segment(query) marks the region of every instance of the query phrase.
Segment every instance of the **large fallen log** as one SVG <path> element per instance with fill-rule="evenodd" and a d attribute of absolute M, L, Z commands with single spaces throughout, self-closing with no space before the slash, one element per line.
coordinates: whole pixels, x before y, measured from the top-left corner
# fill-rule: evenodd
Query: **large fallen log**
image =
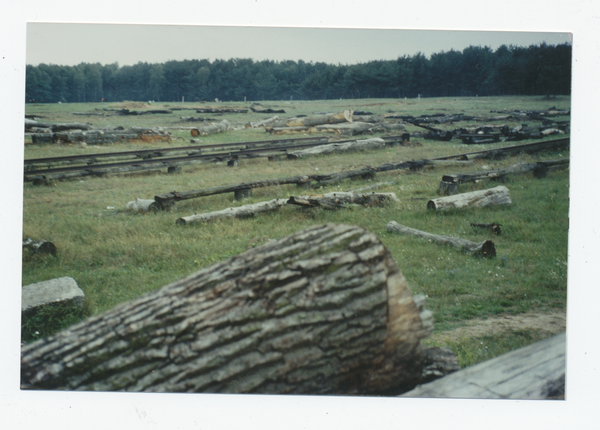
<path fill-rule="evenodd" d="M 259 213 L 269 212 L 274 211 L 287 204 L 287 199 L 273 199 L 273 200 L 235 207 L 231 207 L 225 210 L 217 211 L 201 214 L 195 214 L 190 216 L 182 217 L 176 220 L 176 224 L 183 225 L 187 225 L 195 223 L 210 222 L 218 219 L 233 218 L 246 218 L 251 217 Z"/>
<path fill-rule="evenodd" d="M 427 209 L 437 210 L 435 211 L 460 208 L 477 207 L 482 207 L 490 205 L 507 205 L 512 203 L 509 191 L 505 186 L 499 186 L 494 188 L 449 196 L 429 200 L 427 204 Z"/>
<path fill-rule="evenodd" d="M 365 194 L 350 192 L 332 192 L 324 194 L 307 196 L 293 196 L 288 199 L 287 204 L 305 207 L 320 207 L 326 209 L 335 209 L 346 208 L 350 205 L 361 205 L 369 207 L 374 206 L 381 207 L 391 200 L 399 201 L 394 193 L 375 193 Z"/>
<path fill-rule="evenodd" d="M 496 253 L 495 246 L 493 242 L 489 240 L 477 243 L 464 239 L 450 236 L 438 235 L 422 231 L 401 225 L 394 221 L 390 221 L 386 226 L 386 231 L 409 235 L 416 236 L 435 241 L 440 244 L 446 244 L 460 248 L 469 253 L 486 257 L 495 257 Z"/>
<path fill-rule="evenodd" d="M 342 112 L 326 114 L 314 115 L 303 117 L 297 117 L 277 120 L 271 123 L 270 127 L 280 128 L 283 127 L 308 127 L 325 124 L 331 124 L 349 122 L 353 121 L 353 110 L 346 110 Z"/>
<path fill-rule="evenodd" d="M 230 129 L 231 125 L 229 121 L 225 120 L 218 123 L 206 126 L 192 129 L 191 134 L 193 137 L 202 136 L 224 132 Z"/>
<path fill-rule="evenodd" d="M 21 355 L 21 388 L 26 389 L 51 389 L 117 391 L 301 394 L 399 394 L 412 388 L 421 381 L 429 355 L 419 342 L 432 331 L 432 314 L 418 306 L 393 258 L 376 236 L 359 227 L 330 224 L 311 228 L 256 248 L 202 270 L 153 292 L 68 328 L 54 335 L 23 347 Z"/>
<path fill-rule="evenodd" d="M 70 130 L 89 130 L 93 127 L 89 124 L 79 123 L 46 123 L 40 122 L 33 120 L 25 119 L 25 131 L 31 131 L 32 127 L 49 129 L 53 132 L 56 132 Z"/>
<path fill-rule="evenodd" d="M 495 399 L 527 399 L 531 400 L 556 399 L 565 399 L 566 349 L 566 336 L 564 333 L 516 350 L 420 386 L 402 395 L 404 397 L 434 398 Z"/>
<path fill-rule="evenodd" d="M 288 152 L 287 155 L 288 159 L 294 159 L 303 158 L 309 156 L 333 153 L 337 153 L 359 151 L 385 148 L 386 142 L 380 138 L 373 138 L 371 139 L 361 140 L 339 143 L 334 143 L 318 146 L 297 151 Z"/>

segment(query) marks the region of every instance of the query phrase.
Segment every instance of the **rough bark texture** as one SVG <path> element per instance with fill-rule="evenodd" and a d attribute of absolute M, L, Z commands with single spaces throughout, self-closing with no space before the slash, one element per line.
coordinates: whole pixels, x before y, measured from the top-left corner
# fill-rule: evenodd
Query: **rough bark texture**
<path fill-rule="evenodd" d="M 191 134 L 193 137 L 202 136 L 224 132 L 230 129 L 231 125 L 229 121 L 223 120 L 221 122 L 207 126 L 192 129 Z"/>
<path fill-rule="evenodd" d="M 274 199 L 269 201 L 229 208 L 224 210 L 201 214 L 196 214 L 189 216 L 179 218 L 176 222 L 177 224 L 186 225 L 195 223 L 208 222 L 218 219 L 229 218 L 244 218 L 251 217 L 258 213 L 273 211 L 288 203 L 286 199 Z"/>
<path fill-rule="evenodd" d="M 309 156 L 333 153 L 337 153 L 359 151 L 385 148 L 386 144 L 384 140 L 380 138 L 371 138 L 373 139 L 359 140 L 341 143 L 333 143 L 314 147 L 302 150 L 290 152 L 286 155 L 290 159 L 295 159 Z"/>
<path fill-rule="evenodd" d="M 349 122 L 353 122 L 353 111 L 347 110 L 342 112 L 307 116 L 308 117 L 301 117 L 282 119 L 273 122 L 269 125 L 276 128 L 285 127 L 310 127 L 325 124 L 331 124 Z"/>
<path fill-rule="evenodd" d="M 478 243 L 473 242 L 465 239 L 449 236 L 438 235 L 422 231 L 401 225 L 394 221 L 390 221 L 386 227 L 387 231 L 416 236 L 431 240 L 441 244 L 446 244 L 463 249 L 467 252 L 477 255 L 481 255 L 487 257 L 495 257 L 496 253 L 495 246 L 492 241 L 488 240 Z"/>
<path fill-rule="evenodd" d="M 359 227 L 344 225 L 325 225 L 311 228 L 251 250 L 168 285 L 161 289 L 22 348 L 21 388 L 88 390 L 120 390 L 127 391 L 331 394 L 400 394 L 415 386 L 420 380 L 426 355 L 419 342 L 432 330 L 431 312 L 420 309 L 390 254 L 376 236 Z"/>
<path fill-rule="evenodd" d="M 332 192 L 326 194 L 306 196 L 290 197 L 287 203 L 294 205 L 306 207 L 321 207 L 325 209 L 336 209 L 345 208 L 349 205 L 361 205 L 369 207 L 374 206 L 381 207 L 391 200 L 399 201 L 394 193 L 377 193 L 364 194 L 349 192 Z"/>
<path fill-rule="evenodd" d="M 566 351 L 566 336 L 565 333 L 511 352 L 436 380 L 404 394 L 403 397 L 454 398 L 533 399 L 564 399 L 565 393 Z"/>
<path fill-rule="evenodd" d="M 442 197 L 430 200 L 427 204 L 427 209 L 440 210 L 446 210 L 456 208 L 478 207 L 482 207 L 490 205 L 505 205 L 513 203 L 511 202 L 509 190 L 503 186 L 499 186 L 494 188 L 449 196 L 447 197 Z"/>
<path fill-rule="evenodd" d="M 137 198 L 133 201 L 128 202 L 126 206 L 126 210 L 143 213 L 148 212 L 152 210 L 156 210 L 156 202 L 152 199 L 141 199 Z"/>

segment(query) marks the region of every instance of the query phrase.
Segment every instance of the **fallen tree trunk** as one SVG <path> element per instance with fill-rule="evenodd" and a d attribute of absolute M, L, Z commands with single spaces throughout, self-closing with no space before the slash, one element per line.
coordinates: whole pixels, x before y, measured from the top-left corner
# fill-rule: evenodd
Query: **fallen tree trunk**
<path fill-rule="evenodd" d="M 273 211 L 288 203 L 286 199 L 274 199 L 269 201 L 246 205 L 238 207 L 202 214 L 197 214 L 177 219 L 176 224 L 187 225 L 195 223 L 208 222 L 219 219 L 230 218 L 246 218 L 254 216 L 255 214 Z"/>
<path fill-rule="evenodd" d="M 427 209 L 437 210 L 436 211 L 456 208 L 477 207 L 482 207 L 490 205 L 506 205 L 512 203 L 508 189 L 502 185 L 494 188 L 449 196 L 429 200 L 427 204 Z"/>
<path fill-rule="evenodd" d="M 350 141 L 352 142 L 336 143 L 322 145 L 298 151 L 288 152 L 287 155 L 288 159 L 296 159 L 308 156 L 319 155 L 323 154 L 336 153 L 357 151 L 377 149 L 381 149 L 385 148 L 386 144 L 384 140 L 379 138 L 371 138 L 373 139 Z"/>
<path fill-rule="evenodd" d="M 353 110 L 346 110 L 342 112 L 326 114 L 315 115 L 304 117 L 298 117 L 285 119 L 281 119 L 272 123 L 271 127 L 279 128 L 284 127 L 310 127 L 325 124 L 331 124 L 349 122 L 353 121 Z"/>
<path fill-rule="evenodd" d="M 265 131 L 270 134 L 277 135 L 294 134 L 303 133 L 308 134 L 313 133 L 317 133 L 319 132 L 315 127 L 311 126 L 282 127 L 274 127 L 272 122 L 269 126 L 265 127 Z"/>
<path fill-rule="evenodd" d="M 197 128 L 191 129 L 191 134 L 193 137 L 202 136 L 224 132 L 230 129 L 231 125 L 229 121 L 224 120 L 219 123 Z"/>
<path fill-rule="evenodd" d="M 528 399 L 532 400 L 555 399 L 565 399 L 566 349 L 566 336 L 564 333 L 516 350 L 484 362 L 462 370 L 419 387 L 402 395 L 404 397 L 435 398 L 492 399 Z"/>
<path fill-rule="evenodd" d="M 346 208 L 350 205 L 377 206 L 383 206 L 390 200 L 399 201 L 394 193 L 377 193 L 363 194 L 351 192 L 334 192 L 319 195 L 303 196 L 293 196 L 288 199 L 287 204 L 295 205 L 305 207 L 321 207 L 325 209 L 335 209 Z"/>
<path fill-rule="evenodd" d="M 278 116 L 274 116 L 272 117 L 261 121 L 255 122 L 250 122 L 247 127 L 248 128 L 256 128 L 264 126 L 273 122 L 279 119 L 279 117 Z"/>
<path fill-rule="evenodd" d="M 250 107 L 250 111 L 251 110 L 256 113 L 266 114 L 281 113 L 286 113 L 285 110 L 282 109 L 276 110 L 270 108 L 264 109 L 257 109 L 253 107 Z"/>
<path fill-rule="evenodd" d="M 488 240 L 478 243 L 473 242 L 465 239 L 449 236 L 438 235 L 418 230 L 401 225 L 394 221 L 390 221 L 386 227 L 386 231 L 421 237 L 442 244 L 446 244 L 463 249 L 465 251 L 475 255 L 480 255 L 486 257 L 495 257 L 496 253 L 495 246 L 492 241 Z"/>
<path fill-rule="evenodd" d="M 40 122 L 33 120 L 25 119 L 25 131 L 30 131 L 32 127 L 43 128 L 51 129 L 54 133 L 55 132 L 70 130 L 89 130 L 93 127 L 89 124 L 79 123 L 46 123 Z"/>
<path fill-rule="evenodd" d="M 26 389 L 51 389 L 115 391 L 300 394 L 401 394 L 420 382 L 427 354 L 419 342 L 432 331 L 431 312 L 419 308 L 391 255 L 376 236 L 359 227 L 332 224 L 313 227 L 282 239 L 274 241 L 202 270 L 153 292 L 68 328 L 54 335 L 23 347 L 21 355 L 21 388 Z"/>

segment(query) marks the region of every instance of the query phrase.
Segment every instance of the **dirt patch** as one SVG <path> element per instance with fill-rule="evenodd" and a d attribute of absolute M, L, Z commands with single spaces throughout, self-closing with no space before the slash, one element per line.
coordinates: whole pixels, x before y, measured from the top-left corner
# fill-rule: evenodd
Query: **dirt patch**
<path fill-rule="evenodd" d="M 541 330 L 553 335 L 566 331 L 566 313 L 563 309 L 547 313 L 527 313 L 516 315 L 507 315 L 485 319 L 475 319 L 468 322 L 467 325 L 453 330 L 436 333 L 431 335 L 428 340 L 434 342 L 439 342 L 456 341 L 461 338 L 474 338 L 486 335 L 497 334 L 511 330 L 521 330 L 528 329 Z"/>

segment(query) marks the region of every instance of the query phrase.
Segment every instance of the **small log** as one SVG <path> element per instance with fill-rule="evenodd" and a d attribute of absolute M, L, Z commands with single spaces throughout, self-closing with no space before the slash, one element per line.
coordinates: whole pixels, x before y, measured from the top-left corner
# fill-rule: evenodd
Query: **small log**
<path fill-rule="evenodd" d="M 192 137 L 205 136 L 218 133 L 224 132 L 230 129 L 231 125 L 229 121 L 224 120 L 219 123 L 197 128 L 192 129 L 191 132 Z"/>
<path fill-rule="evenodd" d="M 257 128 L 262 127 L 275 121 L 279 119 L 279 117 L 278 116 L 274 116 L 272 117 L 261 121 L 255 122 L 250 122 L 249 124 L 250 128 Z"/>
<path fill-rule="evenodd" d="M 21 389 L 113 391 L 299 394 L 393 395 L 408 391 L 421 381 L 427 354 L 419 342 L 432 331 L 432 313 L 417 305 L 404 278 L 389 252 L 375 235 L 355 226 L 329 224 L 310 228 L 250 250 L 228 260 L 214 265 L 46 338 L 21 347 Z"/>
<path fill-rule="evenodd" d="M 470 223 L 470 226 L 475 227 L 481 228 L 488 229 L 497 235 L 501 235 L 501 227 L 500 229 L 501 224 L 495 223 Z"/>
<path fill-rule="evenodd" d="M 350 122 L 352 123 L 335 124 L 323 125 L 319 125 L 315 127 L 318 132 L 326 132 L 333 133 L 339 135 L 347 135 L 349 136 L 362 134 L 366 133 L 371 132 L 375 125 L 370 123 L 362 122 Z"/>
<path fill-rule="evenodd" d="M 127 203 L 125 210 L 130 211 L 145 213 L 157 209 L 156 201 L 152 199 L 142 199 L 136 198 L 135 200 Z"/>
<path fill-rule="evenodd" d="M 386 144 L 384 140 L 380 138 L 371 138 L 373 139 L 351 141 L 349 142 L 327 144 L 288 153 L 287 155 L 288 159 L 294 159 L 303 158 L 309 156 L 333 153 L 338 153 L 360 151 L 366 150 L 381 149 L 385 148 Z"/>
<path fill-rule="evenodd" d="M 349 192 L 334 192 L 325 194 L 306 196 L 290 197 L 286 203 L 306 207 L 321 207 L 325 209 L 335 209 L 346 208 L 350 205 L 362 205 L 367 207 L 374 206 L 381 207 L 391 200 L 399 201 L 394 193 L 378 193 L 364 194 Z"/>
<path fill-rule="evenodd" d="M 420 386 L 402 395 L 402 397 L 433 398 L 495 399 L 521 399 L 526 400 L 565 399 L 566 345 L 566 335 L 563 333 L 558 335 L 516 350 Z"/>
<path fill-rule="evenodd" d="M 311 126 L 282 127 L 272 127 L 272 123 L 267 127 L 265 127 L 265 131 L 270 134 L 277 135 L 295 134 L 302 133 L 306 134 L 315 133 L 320 133 L 315 127 Z"/>
<path fill-rule="evenodd" d="M 437 235 L 411 228 L 401 225 L 394 221 L 390 221 L 386 226 L 386 231 L 421 237 L 442 244 L 448 244 L 452 246 L 460 248 L 469 253 L 486 257 L 495 257 L 496 255 L 495 245 L 492 241 L 488 240 L 478 243 L 473 242 L 465 239 L 449 236 Z"/>
<path fill-rule="evenodd" d="M 47 254 L 56 255 L 57 253 L 57 247 L 51 242 L 44 240 L 38 240 L 34 241 L 33 239 L 29 238 L 22 242 L 22 244 L 24 249 L 29 249 L 36 253 L 43 253 Z"/>
<path fill-rule="evenodd" d="M 259 213 L 274 211 L 287 203 L 287 199 L 274 199 L 269 201 L 246 205 L 238 207 L 202 214 L 197 214 L 177 219 L 176 224 L 181 225 L 187 225 L 196 223 L 209 222 L 219 219 L 232 218 L 246 218 L 251 217 Z"/>
<path fill-rule="evenodd" d="M 508 189 L 502 185 L 494 188 L 466 193 L 458 194 L 446 197 L 442 197 L 429 200 L 427 204 L 427 209 L 438 210 L 446 210 L 454 208 L 481 207 L 492 205 L 506 205 L 512 203 Z"/>

